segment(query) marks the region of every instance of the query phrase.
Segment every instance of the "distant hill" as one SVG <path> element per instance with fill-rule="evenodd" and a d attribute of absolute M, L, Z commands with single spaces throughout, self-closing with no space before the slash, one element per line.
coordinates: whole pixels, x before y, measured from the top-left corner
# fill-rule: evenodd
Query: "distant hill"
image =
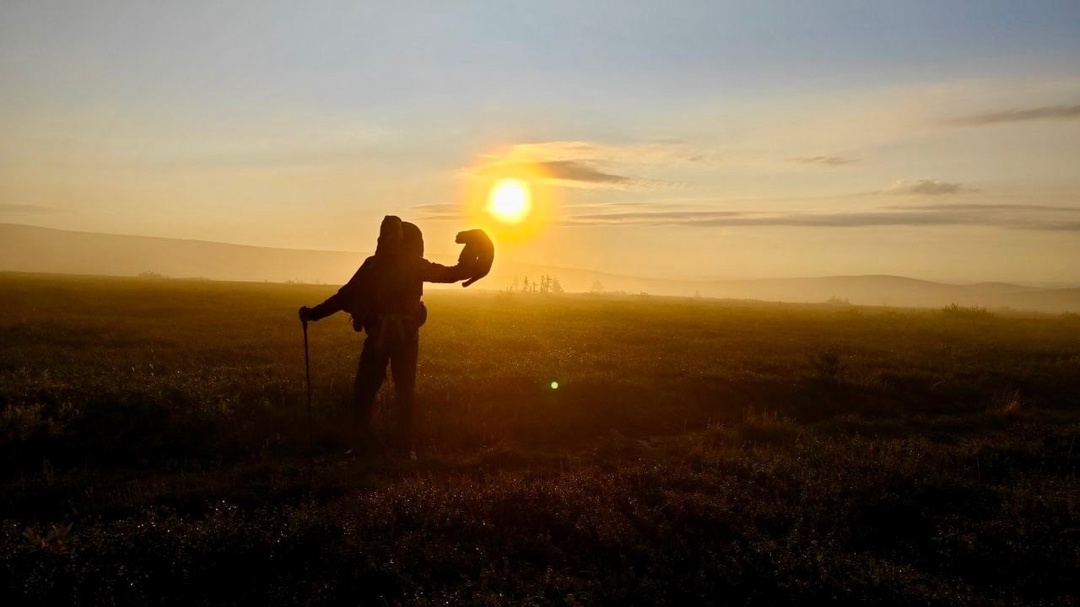
<path fill-rule="evenodd" d="M 189 240 L 77 232 L 0 223 L 0 270 L 11 271 L 128 276 L 150 273 L 176 278 L 199 278 L 234 281 L 271 281 L 336 282 L 349 277 L 366 255 L 361 253 L 329 252 L 268 248 Z"/>
<path fill-rule="evenodd" d="M 126 276 L 153 274 L 174 278 L 201 278 L 213 280 L 323 283 L 336 286 L 346 281 L 369 253 L 298 250 L 236 245 L 201 241 L 77 232 L 0 223 L 0 271 Z M 625 276 L 588 270 L 520 263 L 498 257 L 490 275 L 476 286 L 488 289 L 503 289 L 526 277 L 532 282 L 544 275 L 555 277 L 567 292 L 601 291 L 666 295 L 819 303 L 831 300 L 859 305 L 938 307 L 952 304 L 1056 312 L 1080 312 L 1080 288 L 1045 289 L 1006 283 L 949 284 L 885 275 L 751 280 L 672 280 Z M 450 263 L 454 259 L 435 256 L 432 260 Z"/>

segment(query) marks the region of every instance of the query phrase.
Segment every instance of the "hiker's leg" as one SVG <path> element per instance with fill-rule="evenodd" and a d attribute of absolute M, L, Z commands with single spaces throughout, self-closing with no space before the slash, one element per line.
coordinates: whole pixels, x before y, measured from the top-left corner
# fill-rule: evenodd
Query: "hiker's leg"
<path fill-rule="evenodd" d="M 415 403 L 415 388 L 417 372 L 418 352 L 418 331 L 413 330 L 406 337 L 395 349 L 391 360 L 391 370 L 394 381 L 398 419 L 397 436 L 400 446 L 407 451 L 413 450 Z"/>
<path fill-rule="evenodd" d="M 385 378 L 385 372 L 389 357 L 384 348 L 379 347 L 373 338 L 369 337 L 365 340 L 360 357 L 354 383 L 354 429 L 361 434 L 369 432 L 374 409 L 375 398 Z"/>

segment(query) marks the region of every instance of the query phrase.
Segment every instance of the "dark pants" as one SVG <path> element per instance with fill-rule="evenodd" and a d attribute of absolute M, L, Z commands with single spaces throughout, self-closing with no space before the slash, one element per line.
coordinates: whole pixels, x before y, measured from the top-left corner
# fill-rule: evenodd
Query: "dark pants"
<path fill-rule="evenodd" d="M 375 398 L 384 381 L 387 365 L 390 365 L 396 395 L 397 435 L 402 447 L 412 449 L 415 389 L 418 355 L 418 328 L 408 323 L 400 325 L 382 325 L 369 332 L 363 346 L 355 378 L 354 391 L 358 429 L 363 433 L 368 432 L 374 411 Z"/>

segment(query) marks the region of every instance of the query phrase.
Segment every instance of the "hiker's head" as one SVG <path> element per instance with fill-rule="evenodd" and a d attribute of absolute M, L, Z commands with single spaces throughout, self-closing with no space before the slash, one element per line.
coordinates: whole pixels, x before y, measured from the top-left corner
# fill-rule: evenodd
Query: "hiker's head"
<path fill-rule="evenodd" d="M 403 236 L 402 243 L 402 249 L 406 255 L 414 255 L 419 257 L 423 257 L 424 251 L 424 245 L 422 233 L 418 226 L 410 222 L 402 222 L 402 232 Z"/>
<path fill-rule="evenodd" d="M 402 222 L 398 216 L 389 215 L 384 217 L 380 226 L 380 233 L 377 244 L 376 253 L 378 255 L 395 254 L 401 250 L 403 238 Z"/>

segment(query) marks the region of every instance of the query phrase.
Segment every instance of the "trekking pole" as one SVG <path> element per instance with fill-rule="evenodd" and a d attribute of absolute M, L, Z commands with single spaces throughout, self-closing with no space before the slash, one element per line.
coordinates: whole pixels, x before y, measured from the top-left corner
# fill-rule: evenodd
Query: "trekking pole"
<path fill-rule="evenodd" d="M 308 416 L 309 442 L 309 484 L 313 476 L 313 463 L 314 459 L 313 442 L 313 418 L 312 395 L 312 388 L 310 374 L 309 349 L 308 344 L 307 320 L 302 322 L 304 342 L 304 350 L 307 404 Z"/>

